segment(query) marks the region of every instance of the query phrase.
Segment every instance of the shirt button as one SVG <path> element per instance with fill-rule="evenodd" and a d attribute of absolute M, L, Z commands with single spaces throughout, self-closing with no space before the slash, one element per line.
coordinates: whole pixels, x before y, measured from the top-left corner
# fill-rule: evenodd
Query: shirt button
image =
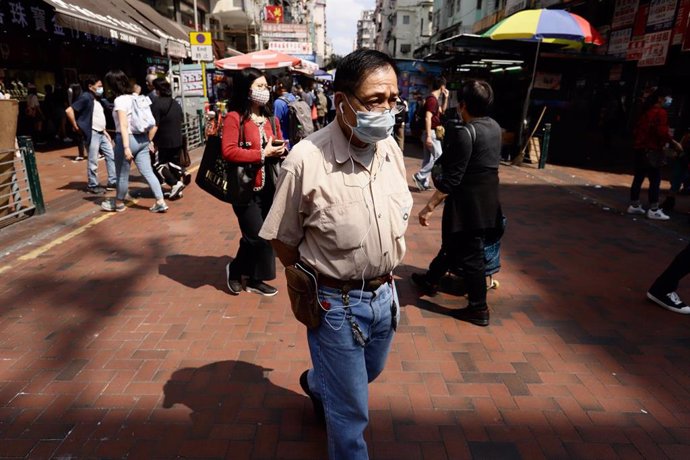
<path fill-rule="evenodd" d="M 382 218 L 382 214 L 380 212 L 378 215 L 379 220 L 380 219 Z"/>

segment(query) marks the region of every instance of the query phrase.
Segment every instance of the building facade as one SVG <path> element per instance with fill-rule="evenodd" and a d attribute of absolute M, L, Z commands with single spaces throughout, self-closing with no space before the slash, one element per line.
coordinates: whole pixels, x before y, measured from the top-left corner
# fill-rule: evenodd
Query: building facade
<path fill-rule="evenodd" d="M 357 29 L 356 48 L 365 48 L 376 49 L 376 31 L 375 10 L 363 10 L 357 24 Z"/>
<path fill-rule="evenodd" d="M 414 50 L 427 43 L 432 35 L 432 24 L 434 3 L 430 1 L 410 0 L 377 0 L 374 16 L 377 25 L 376 30 L 376 48 L 387 53 L 397 59 L 412 58 Z"/>

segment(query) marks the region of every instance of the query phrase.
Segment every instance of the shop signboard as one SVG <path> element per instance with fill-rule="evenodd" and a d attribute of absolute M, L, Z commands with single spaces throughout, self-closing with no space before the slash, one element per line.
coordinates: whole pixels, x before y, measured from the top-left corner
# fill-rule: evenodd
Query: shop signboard
<path fill-rule="evenodd" d="M 204 94 L 202 70 L 201 69 L 195 70 L 182 70 L 181 76 L 182 90 L 185 96 L 203 96 Z"/>
<path fill-rule="evenodd" d="M 526 8 L 527 6 L 527 0 L 506 0 L 505 5 L 505 18 L 513 14 Z"/>
<path fill-rule="evenodd" d="M 631 61 L 635 60 L 639 60 L 642 56 L 645 45 L 645 36 L 640 36 L 638 37 L 634 37 L 630 40 L 626 56 L 626 60 Z"/>
<path fill-rule="evenodd" d="M 308 30 L 306 24 L 279 24 L 264 22 L 263 21 L 261 33 L 264 40 L 274 40 L 278 41 L 285 40 L 289 40 L 308 41 Z"/>
<path fill-rule="evenodd" d="M 615 30 L 632 26 L 634 21 L 636 12 L 638 7 L 638 0 L 616 0 L 611 27 Z"/>
<path fill-rule="evenodd" d="M 608 54 L 616 56 L 625 57 L 627 53 L 631 37 L 632 31 L 631 27 L 625 29 L 617 30 L 612 32 L 608 44 Z"/>
<path fill-rule="evenodd" d="M 678 45 L 682 43 L 684 34 L 687 26 L 688 20 L 690 13 L 690 0 L 681 0 L 679 5 L 674 28 L 672 39 L 672 45 Z"/>
<path fill-rule="evenodd" d="M 645 43 L 642 55 L 638 62 L 638 67 L 642 67 L 661 66 L 665 64 L 669 48 L 672 31 L 670 29 L 665 31 L 650 33 L 645 36 Z"/>
<path fill-rule="evenodd" d="M 649 33 L 664 31 L 673 27 L 678 0 L 651 0 L 647 19 L 646 32 Z"/>
<path fill-rule="evenodd" d="M 279 41 L 270 41 L 269 44 L 269 49 L 283 53 L 288 54 L 313 54 L 312 44 L 309 42 L 301 42 Z"/>
<path fill-rule="evenodd" d="M 562 74 L 558 73 L 536 72 L 535 76 L 534 87 L 536 89 L 556 90 L 560 90 L 561 86 Z"/>
<path fill-rule="evenodd" d="M 182 43 L 169 39 L 161 39 L 166 41 L 166 45 L 167 55 L 174 58 L 187 58 L 187 47 Z"/>

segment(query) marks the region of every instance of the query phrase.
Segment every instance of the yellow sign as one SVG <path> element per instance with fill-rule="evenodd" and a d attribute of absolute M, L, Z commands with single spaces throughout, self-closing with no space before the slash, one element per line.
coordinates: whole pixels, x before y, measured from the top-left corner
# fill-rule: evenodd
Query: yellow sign
<path fill-rule="evenodd" d="M 191 45 L 206 46 L 212 46 L 212 38 L 210 32 L 198 32 L 194 31 L 189 33 L 189 40 Z"/>

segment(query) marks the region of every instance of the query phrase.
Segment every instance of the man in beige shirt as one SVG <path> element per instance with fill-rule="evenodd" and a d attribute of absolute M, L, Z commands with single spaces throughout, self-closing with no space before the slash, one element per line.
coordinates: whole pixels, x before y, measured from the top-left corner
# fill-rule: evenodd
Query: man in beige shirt
<path fill-rule="evenodd" d="M 300 384 L 312 401 L 318 418 L 326 421 L 330 459 L 367 459 L 368 455 L 363 433 L 368 423 L 368 386 L 383 370 L 399 315 L 398 304 L 391 272 L 401 261 L 405 252 L 404 233 L 407 227 L 412 207 L 412 198 L 408 189 L 402 153 L 391 136 L 396 115 L 400 110 L 395 62 L 385 54 L 372 50 L 357 50 L 344 58 L 337 69 L 334 85 L 337 114 L 335 121 L 296 145 L 283 163 L 272 207 L 259 235 L 271 241 L 282 263 L 287 267 L 301 261 L 314 269 L 313 282 L 317 285 L 321 319 L 319 326 L 307 330 L 313 368 L 301 374 Z"/>

